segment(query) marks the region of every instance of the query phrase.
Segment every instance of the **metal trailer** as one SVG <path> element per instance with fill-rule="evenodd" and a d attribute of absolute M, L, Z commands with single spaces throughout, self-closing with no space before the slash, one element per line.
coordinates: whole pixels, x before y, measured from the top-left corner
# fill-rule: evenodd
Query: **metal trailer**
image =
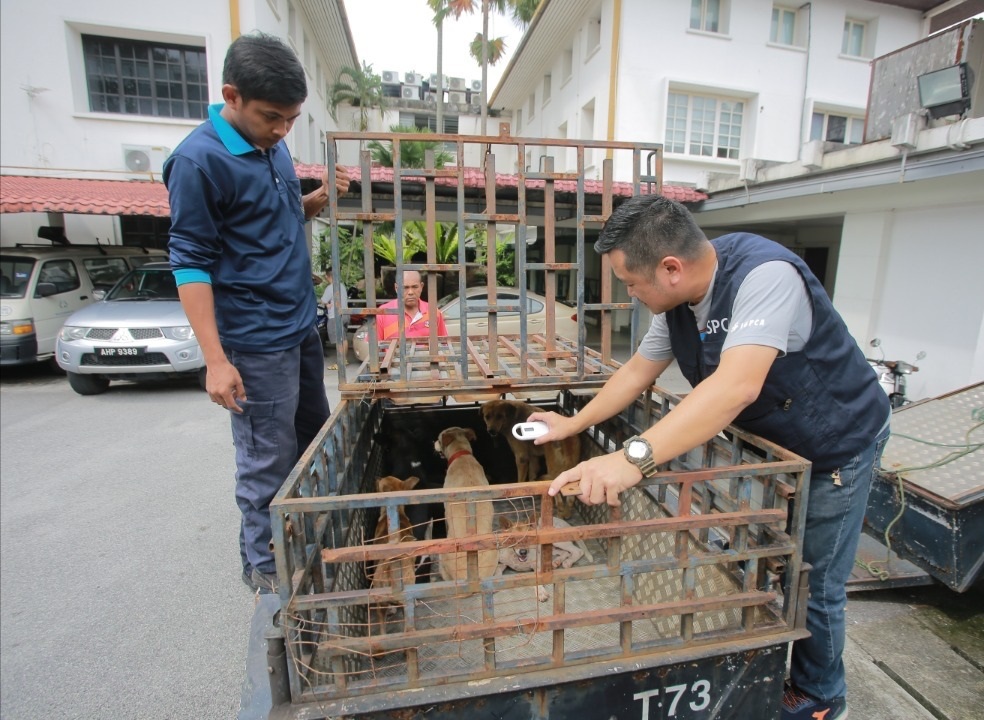
<path fill-rule="evenodd" d="M 984 437 L 984 382 L 939 397 L 904 406 L 893 412 L 891 437 L 885 448 L 880 471 L 872 485 L 866 516 L 865 531 L 882 543 L 865 558 L 890 584 L 907 561 L 955 591 L 962 592 L 971 587 L 981 575 L 984 564 L 984 464 L 980 447 Z M 881 581 L 868 578 L 865 588 L 877 587 Z"/>
<path fill-rule="evenodd" d="M 579 411 L 619 366 L 611 357 L 614 314 L 633 310 L 632 304 L 612 302 L 611 269 L 602 257 L 599 294 L 585 297 L 585 237 L 608 217 L 618 196 L 660 191 L 661 150 L 659 145 L 513 138 L 503 131 L 492 137 L 428 136 L 457 146 L 457 167 L 436 169 L 401 169 L 400 146 L 420 136 L 336 133 L 329 146 L 329 171 L 339 142 L 392 142 L 396 167 L 381 188 L 363 152 L 357 210 L 341 208 L 331 192 L 331 236 L 336 277 L 340 254 L 338 224 L 363 222 L 366 277 L 375 276 L 371 242 L 373 224 L 393 222 L 398 251 L 404 221 L 415 213 L 428 224 L 427 259 L 396 262 L 397 281 L 406 269 L 426 271 L 429 296 L 435 297 L 435 273 L 454 272 L 463 293 L 468 269 L 463 242 L 456 261 L 437 261 L 432 224 L 451 215 L 462 238 L 466 222 L 487 222 L 490 247 L 497 242 L 496 224 L 515 227 L 519 297 L 534 277 L 551 302 L 557 295 L 559 275 L 572 276 L 579 326 L 578 339 L 560 338 L 550 317 L 543 333 L 498 334 L 497 313 L 529 310 L 497 302 L 494 251 L 487 254 L 488 303 L 471 310 L 489 315 L 489 336 L 466 337 L 464 316 L 448 338 L 405 339 L 402 312 L 398 339 L 372 345 L 369 359 L 351 381 L 339 363 L 339 387 L 344 397 L 271 504 L 273 543 L 281 584 L 279 595 L 260 596 L 251 633 L 249 671 L 240 718 L 461 718 L 471 713 L 500 718 L 778 719 L 789 643 L 805 636 L 806 576 L 801 550 L 806 504 L 789 501 L 808 492 L 810 464 L 780 447 L 733 428 L 661 467 L 659 473 L 623 494 L 621 507 L 577 506 L 568 526 L 554 526 L 555 508 L 544 481 L 516 483 L 509 447 L 485 433 L 480 402 L 509 395 L 567 415 Z M 375 492 L 375 482 L 393 451 L 392 433 L 408 428 L 433 440 L 448 425 L 474 429 L 473 451 L 493 483 L 475 488 Z M 498 515 L 526 516 L 534 522 L 451 539 L 434 534 L 402 542 L 372 542 L 379 521 L 394 534 L 407 507 L 463 507 L 473 523 L 483 507 Z M 654 386 L 621 414 L 583 433 L 581 458 L 610 452 L 672 410 L 682 398 Z M 468 142 L 514 152 L 520 169 L 511 191 L 495 181 L 495 154 L 485 154 L 484 182 L 472 190 L 462 160 Z M 480 575 L 479 554 L 523 544 L 540 553 L 536 571 Z M 416 571 L 427 559 L 463 552 L 468 572 L 455 580 L 419 578 Z M 573 172 L 555 172 L 548 157 L 541 172 L 524 171 L 528 146 L 571 161 Z M 553 567 L 554 544 L 581 541 L 592 553 L 570 567 Z M 381 562 L 399 567 L 385 586 L 370 585 L 371 569 Z M 525 238 L 531 224 L 542 232 L 542 255 L 528 259 Z M 601 332 L 597 349 L 587 346 L 586 313 L 596 315 Z M 364 314 L 371 324 L 385 311 L 369 286 Z M 558 260 L 564 224 L 574 243 L 568 263 Z M 634 182 L 614 183 L 614 166 L 626 162 Z M 374 611 L 396 607 L 396 620 L 373 625 Z M 600 181 L 585 181 L 588 159 L 600 168 Z M 537 601 L 540 586 L 550 597 Z"/>

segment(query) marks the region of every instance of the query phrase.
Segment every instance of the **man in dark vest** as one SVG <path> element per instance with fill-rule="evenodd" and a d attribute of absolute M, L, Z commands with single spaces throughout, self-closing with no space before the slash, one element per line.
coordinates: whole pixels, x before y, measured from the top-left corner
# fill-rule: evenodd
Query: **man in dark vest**
<path fill-rule="evenodd" d="M 539 444 L 578 433 L 620 412 L 646 390 L 675 359 L 694 389 L 674 410 L 619 451 L 590 459 L 557 477 L 549 488 L 552 496 L 568 483 L 579 482 L 583 503 L 619 505 L 619 493 L 655 472 L 656 467 L 706 442 L 732 423 L 782 446 L 812 462 L 803 556 L 811 566 L 807 624 L 812 636 L 794 644 L 789 684 L 783 698 L 782 720 L 811 719 L 838 720 L 847 716 L 845 673 L 842 658 L 845 636 L 846 583 L 853 565 L 871 481 L 889 432 L 889 400 L 818 280 L 799 257 L 774 242 L 752 234 L 734 233 L 709 241 L 686 208 L 661 196 L 637 196 L 620 205 L 606 224 L 594 250 L 609 255 L 613 272 L 630 294 L 654 313 L 652 324 L 636 352 L 582 411 L 572 417 L 537 412 L 529 419 L 546 421 L 551 431 L 535 441 Z"/>

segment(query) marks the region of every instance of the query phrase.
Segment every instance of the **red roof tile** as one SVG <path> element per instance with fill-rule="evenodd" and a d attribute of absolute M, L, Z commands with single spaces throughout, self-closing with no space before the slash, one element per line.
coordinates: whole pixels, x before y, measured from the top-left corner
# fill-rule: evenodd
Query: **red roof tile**
<path fill-rule="evenodd" d="M 163 217 L 169 216 L 168 194 L 164 185 L 159 182 L 100 180 L 0 175 L 0 213 L 25 212 L 60 212 L 78 214 L 117 215 L 149 215 Z"/>
<path fill-rule="evenodd" d="M 684 203 L 694 203 L 707 199 L 707 195 L 690 187 L 664 184 L 662 193 L 665 197 Z M 480 189 L 485 187 L 484 173 L 480 168 L 464 167 L 464 187 Z M 295 168 L 299 177 L 303 179 L 320 179 L 324 172 L 324 166 L 315 164 L 296 164 Z M 370 169 L 371 183 L 393 183 L 393 168 L 375 166 Z M 518 187 L 519 175 L 496 173 L 496 186 L 500 188 L 509 187 Z M 629 197 L 633 194 L 631 183 L 625 182 L 613 182 L 613 192 L 615 196 Z M 577 193 L 577 183 L 573 180 L 559 180 L 555 182 L 556 192 Z M 586 194 L 602 194 L 603 183 L 599 180 L 585 180 L 585 190 Z M 435 185 L 456 187 L 456 178 L 435 178 Z M 348 169 L 351 180 L 361 181 L 361 167 L 352 167 Z M 545 180 L 527 180 L 527 189 L 543 189 Z M 423 182 L 422 177 L 405 177 L 402 182 Z M 648 194 L 645 185 L 642 189 L 642 194 Z"/>
<path fill-rule="evenodd" d="M 101 180 L 3 175 L 0 179 L 0 213 L 31 212 L 59 212 L 76 214 L 169 216 L 168 192 L 160 182 Z M 689 187 L 664 185 L 663 194 L 667 197 L 685 203 L 699 202 L 708 196 Z M 465 188 L 480 189 L 485 187 L 484 174 L 479 168 L 464 168 Z M 296 170 L 299 178 L 316 180 L 322 177 L 325 166 L 298 164 Z M 372 167 L 371 182 L 388 184 L 393 182 L 393 168 Z M 499 188 L 518 187 L 518 175 L 496 174 L 496 183 Z M 626 197 L 632 195 L 631 183 L 614 182 L 613 194 Z M 576 193 L 576 181 L 560 180 L 555 183 L 557 192 Z M 584 184 L 586 194 L 601 194 L 602 181 L 586 180 Z M 457 187 L 455 178 L 437 178 L 434 183 L 444 186 Z M 544 180 L 527 180 L 527 189 L 543 189 Z M 350 177 L 357 181 L 361 179 L 360 167 L 350 167 Z M 404 177 L 404 182 L 423 182 L 422 177 Z M 649 191 L 643 186 L 643 194 Z"/>

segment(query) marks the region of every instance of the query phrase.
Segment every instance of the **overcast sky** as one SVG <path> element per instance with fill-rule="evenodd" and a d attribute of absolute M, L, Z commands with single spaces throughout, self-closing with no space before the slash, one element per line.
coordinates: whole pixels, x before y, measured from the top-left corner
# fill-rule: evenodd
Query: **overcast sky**
<path fill-rule="evenodd" d="M 437 57 L 436 43 L 437 33 L 426 0 L 343 0 L 359 59 L 371 64 L 375 73 L 380 74 L 385 70 L 422 73 L 425 78 L 436 71 Z M 481 68 L 470 55 L 468 49 L 471 41 L 482 28 L 482 18 L 480 12 L 473 15 L 463 15 L 459 20 L 449 19 L 444 22 L 443 65 L 444 74 L 450 77 L 461 77 L 468 81 L 481 79 Z M 510 18 L 493 14 L 490 18 L 489 36 L 493 38 L 505 37 L 506 56 L 488 70 L 488 87 L 491 94 L 522 37 L 522 30 L 513 24 Z"/>

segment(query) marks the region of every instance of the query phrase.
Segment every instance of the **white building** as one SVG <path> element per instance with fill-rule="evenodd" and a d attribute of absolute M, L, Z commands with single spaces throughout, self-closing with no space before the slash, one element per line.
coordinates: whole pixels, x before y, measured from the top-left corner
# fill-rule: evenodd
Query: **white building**
<path fill-rule="evenodd" d="M 160 181 L 162 160 L 206 115 L 207 104 L 221 101 L 221 73 L 226 48 L 235 37 L 257 29 L 284 38 L 295 49 L 307 72 L 309 97 L 286 143 L 297 163 L 324 163 L 324 132 L 337 128 L 327 113 L 327 90 L 342 66 L 358 66 L 354 44 L 338 3 L 315 0 L 173 0 L 163 3 L 134 3 L 123 0 L 95 0 L 87 3 L 47 0 L 43 3 L 3 2 L 0 45 L 3 74 L 0 89 L 0 171 L 4 175 L 81 179 Z M 162 243 L 166 233 L 166 212 L 160 217 L 126 212 L 128 183 L 114 183 L 98 191 L 124 207 L 121 212 L 104 215 L 74 214 L 68 207 L 55 214 L 23 212 L 0 214 L 0 244 L 33 241 L 40 226 L 64 223 L 66 236 L 74 243 Z M 43 197 L 33 197 L 37 205 L 44 206 Z"/>
<path fill-rule="evenodd" d="M 797 159 L 801 146 L 810 139 L 861 142 L 872 58 L 918 40 L 927 33 L 922 13 L 884 3 L 844 0 L 801 3 L 766 0 L 697 0 L 676 2 L 642 0 L 545 0 L 489 102 L 512 117 L 513 135 L 664 142 L 664 180 L 669 183 L 701 184 L 706 172 L 740 172 L 743 158 L 785 162 Z M 526 164 L 537 166 L 537 148 L 532 148 Z M 601 169 L 594 164 L 586 172 L 597 174 Z"/>
<path fill-rule="evenodd" d="M 834 0 L 801 4 L 767 0 L 694 0 L 688 3 L 641 0 L 545 0 L 489 103 L 511 116 L 515 136 L 664 142 L 666 184 L 694 184 L 710 196 L 693 209 L 710 237 L 738 230 L 756 232 L 788 246 L 803 257 L 821 279 L 860 346 L 877 356 L 868 343 L 878 337 L 888 358 L 913 361 L 920 351 L 928 353 L 909 382 L 910 398 L 931 397 L 984 380 L 984 296 L 978 270 L 984 263 L 984 101 L 983 22 L 927 37 L 980 11 L 972 2 L 923 0 L 877 2 Z M 967 114 L 925 122 L 916 94 L 916 76 L 958 62 L 970 63 L 974 98 Z M 526 167 L 536 168 L 549 149 L 533 147 L 527 151 Z M 556 167 L 573 171 L 570 157 L 555 157 Z M 599 158 L 585 163 L 588 176 L 600 172 Z"/>

